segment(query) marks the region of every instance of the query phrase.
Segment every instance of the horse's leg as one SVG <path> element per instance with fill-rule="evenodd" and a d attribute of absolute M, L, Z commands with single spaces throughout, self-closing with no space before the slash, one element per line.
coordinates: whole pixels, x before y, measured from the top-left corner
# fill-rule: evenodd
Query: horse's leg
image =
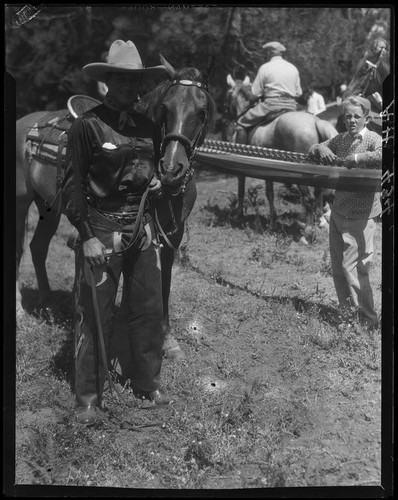
<path fill-rule="evenodd" d="M 30 247 L 38 284 L 41 305 L 45 305 L 48 299 L 50 292 L 50 288 L 45 264 L 48 252 L 49 244 L 57 229 L 60 219 L 60 214 L 57 214 L 56 209 L 47 209 L 42 199 L 36 194 L 35 200 L 40 216 L 34 235 L 30 243 Z"/>
<path fill-rule="evenodd" d="M 270 214 L 270 229 L 273 231 L 277 230 L 276 229 L 276 221 L 277 217 L 275 208 L 274 203 L 274 195 L 273 182 L 268 180 L 265 180 L 265 186 L 266 196 L 269 204 Z"/>
<path fill-rule="evenodd" d="M 242 175 L 238 175 L 238 216 L 242 217 L 243 215 L 244 198 L 245 192 L 245 176 Z M 247 130 L 239 126 L 236 131 L 235 143 L 240 144 L 247 144 Z"/>
<path fill-rule="evenodd" d="M 241 175 L 238 175 L 238 214 L 239 216 L 243 216 L 244 195 L 245 195 L 245 176 Z"/>
<path fill-rule="evenodd" d="M 17 317 L 23 313 L 22 302 L 21 304 L 22 299 L 20 290 L 19 275 L 19 269 L 23 253 L 24 247 L 25 234 L 26 220 L 29 209 L 33 199 L 25 195 L 24 197 L 17 199 L 16 212 L 16 311 Z"/>
<path fill-rule="evenodd" d="M 172 335 L 171 332 L 169 317 L 169 302 L 171 282 L 172 268 L 175 255 L 174 250 L 165 245 L 164 246 L 161 251 L 162 279 L 163 316 L 162 326 L 164 335 L 163 348 L 164 356 L 168 359 L 178 361 L 185 359 L 185 355 L 178 343 Z"/>
<path fill-rule="evenodd" d="M 305 209 L 306 215 L 306 221 L 305 225 L 304 234 L 301 238 L 300 241 L 305 244 L 308 244 L 308 239 L 312 239 L 314 231 L 314 217 L 317 210 L 317 201 L 316 193 L 312 187 L 297 185 L 300 191 L 302 196 L 302 202 Z"/>
<path fill-rule="evenodd" d="M 315 187 L 314 191 L 315 195 L 316 215 L 318 221 L 322 216 L 323 214 L 323 205 L 324 207 L 323 198 L 323 191 L 321 187 Z"/>

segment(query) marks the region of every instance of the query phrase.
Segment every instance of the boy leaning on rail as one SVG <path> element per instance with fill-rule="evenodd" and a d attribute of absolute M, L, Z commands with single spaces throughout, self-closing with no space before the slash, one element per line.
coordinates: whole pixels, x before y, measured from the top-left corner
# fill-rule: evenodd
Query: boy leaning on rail
<path fill-rule="evenodd" d="M 336 190 L 330 218 L 329 243 L 333 278 L 342 316 L 347 319 L 357 315 L 360 322 L 370 328 L 378 328 L 379 322 L 374 306 L 373 294 L 369 278 L 369 271 L 373 256 L 376 221 L 382 212 L 380 192 L 351 192 L 340 190 Z M 342 102 L 343 116 L 347 131 L 319 144 L 312 146 L 309 153 L 322 160 L 333 161 L 338 157 L 345 158 L 344 166 L 348 168 L 382 169 L 382 139 L 380 135 L 369 130 L 366 126 L 370 118 L 371 105 L 367 99 L 357 96 L 350 96 Z"/>

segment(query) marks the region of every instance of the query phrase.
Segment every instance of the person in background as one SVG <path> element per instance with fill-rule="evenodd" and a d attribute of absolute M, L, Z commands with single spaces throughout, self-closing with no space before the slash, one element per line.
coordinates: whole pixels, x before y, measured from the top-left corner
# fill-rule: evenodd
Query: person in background
<path fill-rule="evenodd" d="M 260 102 L 250 109 L 237 121 L 236 142 L 246 144 L 248 130 L 263 121 L 269 114 L 284 110 L 289 111 L 297 111 L 297 103 L 296 99 L 302 95 L 302 91 L 299 73 L 297 68 L 292 64 L 284 59 L 282 55 L 287 49 L 280 43 L 275 41 L 263 45 L 266 57 L 268 61 L 259 68 L 251 89 L 253 96 L 253 101 L 260 97 Z"/>
<path fill-rule="evenodd" d="M 378 328 L 379 322 L 375 309 L 372 290 L 369 277 L 369 272 L 373 256 L 374 238 L 378 219 L 382 210 L 379 192 L 350 192 L 338 189 L 335 194 L 330 217 L 329 236 L 330 253 L 333 278 L 341 312 L 345 319 L 350 319 L 355 315 L 361 323 L 371 328 Z M 369 130 L 366 126 L 369 120 L 371 105 L 367 99 L 357 96 L 350 96 L 342 102 L 343 116 L 347 131 L 339 134 L 331 139 L 311 147 L 309 153 L 322 160 L 332 161 L 339 157 L 345 159 L 344 166 L 348 168 L 382 169 L 382 138 L 376 133 Z"/>
<path fill-rule="evenodd" d="M 315 91 L 313 87 L 311 86 L 308 88 L 309 96 L 307 100 L 306 112 L 315 115 L 327 109 L 326 108 L 326 107 L 324 99 L 322 95 Z"/>
<path fill-rule="evenodd" d="M 106 83 L 108 90 L 103 103 L 84 113 L 72 123 L 68 136 L 63 194 L 67 217 L 79 234 L 74 246 L 76 270 L 74 288 L 75 324 L 75 382 L 76 414 L 78 422 L 84 425 L 92 425 L 96 420 L 101 403 L 107 368 L 113 311 L 120 276 L 123 271 L 123 284 L 128 314 L 132 369 L 131 385 L 137 397 L 148 399 L 158 405 L 168 404 L 169 400 L 160 388 L 163 337 L 162 328 L 162 298 L 159 242 L 153 221 L 152 200 L 160 194 L 161 186 L 156 176 L 156 167 L 160 157 L 161 129 L 145 116 L 134 109 L 139 92 L 149 79 L 166 74 L 164 66 L 144 67 L 134 42 L 117 40 L 111 44 L 106 62 L 91 63 L 83 67 L 83 72 L 94 80 Z"/>
<path fill-rule="evenodd" d="M 336 99 L 337 103 L 337 104 L 341 105 L 342 101 L 343 101 L 343 97 L 344 93 L 347 89 L 347 85 L 345 84 L 341 84 L 339 88 L 339 94 Z"/>

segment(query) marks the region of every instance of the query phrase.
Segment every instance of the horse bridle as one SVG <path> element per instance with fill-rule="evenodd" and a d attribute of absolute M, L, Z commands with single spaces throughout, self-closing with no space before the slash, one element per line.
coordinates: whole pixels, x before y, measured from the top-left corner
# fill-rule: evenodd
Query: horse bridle
<path fill-rule="evenodd" d="M 195 155 L 198 148 L 203 141 L 208 118 L 207 108 L 206 110 L 206 115 L 202 125 L 197 132 L 192 140 L 182 134 L 176 133 L 169 133 L 163 136 L 161 144 L 161 155 L 163 155 L 168 144 L 172 141 L 177 141 L 181 143 L 185 149 L 190 166 L 178 191 L 172 194 L 173 198 L 179 195 L 185 193 L 186 186 L 193 175 L 193 169 L 191 163 Z M 172 80 L 171 84 L 167 91 L 172 87 L 176 85 L 195 86 L 201 90 L 210 98 L 211 97 L 208 91 L 207 85 L 201 82 L 187 79 L 177 79 Z M 168 246 L 177 252 L 177 250 L 170 241 L 161 225 L 158 217 L 157 210 L 155 210 L 155 222 L 160 233 Z M 170 235 L 175 233 L 177 226 L 174 220 L 174 212 L 171 203 L 169 202 L 170 213 L 175 227 L 175 230 L 167 234 Z M 164 128 L 164 124 L 162 124 L 162 129 Z M 185 203 L 185 196 L 184 198 L 184 205 Z"/>
<path fill-rule="evenodd" d="M 176 133 L 171 133 L 167 134 L 162 138 L 161 149 L 161 154 L 163 155 L 168 144 L 172 141 L 176 141 L 180 142 L 183 146 L 185 148 L 188 160 L 191 161 L 195 155 L 197 150 L 200 145 L 200 141 L 204 135 L 204 131 L 207 124 L 208 115 L 207 112 L 201 128 L 197 132 L 192 140 L 182 134 Z M 172 81 L 170 86 L 168 90 L 172 87 L 176 85 L 195 86 L 201 90 L 210 97 L 207 86 L 202 82 L 184 79 L 176 79 Z"/>

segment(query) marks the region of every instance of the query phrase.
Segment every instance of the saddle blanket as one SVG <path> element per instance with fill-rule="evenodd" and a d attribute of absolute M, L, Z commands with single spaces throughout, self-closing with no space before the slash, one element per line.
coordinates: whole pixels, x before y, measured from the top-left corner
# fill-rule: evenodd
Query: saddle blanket
<path fill-rule="evenodd" d="M 43 159 L 55 164 L 58 160 L 58 155 L 60 152 L 62 161 L 64 160 L 67 134 L 74 120 L 68 109 L 50 112 L 42 117 L 30 130 L 27 136 L 27 141 L 30 141 L 30 152 L 32 156 L 41 160 Z"/>
<path fill-rule="evenodd" d="M 27 141 L 29 141 L 30 150 L 30 154 L 40 160 L 45 160 L 51 163 L 63 164 L 65 159 L 67 136 L 69 130 L 75 118 L 79 117 L 85 112 L 100 104 L 99 101 L 91 97 L 83 95 L 74 95 L 68 99 L 67 105 L 67 109 L 49 112 L 46 114 L 32 127 L 27 136 Z"/>

